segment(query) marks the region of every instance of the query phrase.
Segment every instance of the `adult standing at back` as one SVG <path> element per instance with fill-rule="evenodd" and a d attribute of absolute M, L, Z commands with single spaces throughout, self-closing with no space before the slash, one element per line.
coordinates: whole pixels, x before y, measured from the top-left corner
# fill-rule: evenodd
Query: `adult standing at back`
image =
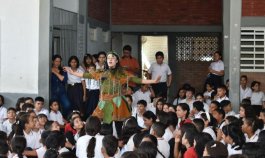
<path fill-rule="evenodd" d="M 224 64 L 222 60 L 221 59 L 222 56 L 221 56 L 220 52 L 216 51 L 213 56 L 214 62 L 211 63 L 208 69 L 209 74 L 206 81 L 206 84 L 209 83 L 213 85 L 215 90 L 217 89 L 217 87 L 223 84 L 222 78 L 224 74 Z"/>
<path fill-rule="evenodd" d="M 163 52 L 159 51 L 155 53 L 156 61 L 157 62 L 152 63 L 148 71 L 149 77 L 151 76 L 151 79 L 154 79 L 158 77 L 159 76 L 161 76 L 160 82 L 156 84 L 153 84 L 152 87 L 156 96 L 160 96 L 164 98 L 167 98 L 167 89 L 170 87 L 172 79 L 172 73 L 170 68 L 169 65 L 163 62 L 164 58 L 164 56 Z"/>
<path fill-rule="evenodd" d="M 130 73 L 135 76 L 138 76 L 139 74 L 140 67 L 139 64 L 138 60 L 136 58 L 132 57 L 131 53 L 132 51 L 132 47 L 129 45 L 125 45 L 123 48 L 123 55 L 120 61 L 120 66 L 122 67 Z M 130 82 L 129 85 L 134 88 L 136 87 L 136 84 L 132 82 Z"/>

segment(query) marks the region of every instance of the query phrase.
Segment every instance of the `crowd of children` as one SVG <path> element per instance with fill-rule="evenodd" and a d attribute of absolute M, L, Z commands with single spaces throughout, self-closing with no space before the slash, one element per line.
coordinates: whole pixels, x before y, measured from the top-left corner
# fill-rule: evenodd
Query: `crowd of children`
<path fill-rule="evenodd" d="M 0 95 L 0 158 L 29 158 L 33 157 L 42 158 L 93 158 L 107 158 L 111 157 L 120 158 L 194 158 L 209 157 L 214 158 L 239 157 L 265 157 L 265 126 L 265 99 L 264 94 L 260 89 L 260 82 L 254 80 L 251 84 L 251 87 L 247 87 L 247 76 L 241 76 L 240 85 L 240 90 L 241 102 L 238 110 L 238 114 L 233 111 L 233 106 L 229 99 L 227 85 L 220 85 L 216 88 L 210 83 L 206 83 L 205 88 L 205 92 L 199 93 L 189 84 L 184 85 L 177 91 L 177 96 L 172 103 L 165 102 L 165 98 L 155 95 L 150 85 L 140 85 L 139 89 L 135 91 L 131 88 L 127 86 L 121 90 L 127 102 L 127 106 L 131 108 L 132 116 L 122 121 L 114 121 L 109 124 L 103 123 L 101 119 L 91 115 L 97 104 L 99 98 L 95 98 L 94 95 L 98 96 L 100 92 L 97 81 L 80 79 L 70 76 L 71 80 L 78 80 L 78 85 L 68 81 L 70 85 L 70 96 L 75 95 L 76 88 L 82 91 L 78 96 L 70 98 L 70 102 L 77 106 L 70 112 L 63 112 L 59 99 L 53 98 L 47 104 L 43 97 L 40 96 L 33 99 L 29 97 L 25 98 L 19 98 L 15 107 L 5 104 L 4 96 Z M 84 59 L 85 63 L 82 65 L 90 71 L 95 71 L 96 67 L 100 68 L 104 67 L 104 62 L 98 62 L 96 65 L 92 64 L 92 56 L 87 55 Z M 82 71 L 77 68 L 79 63 L 77 58 L 71 57 L 69 60 L 69 66 L 74 67 L 76 71 Z M 103 60 L 107 55 L 101 52 L 99 55 L 99 60 Z M 93 106 L 86 110 L 82 106 L 84 100 L 87 106 Z M 79 98 L 79 102 L 75 99 Z"/>

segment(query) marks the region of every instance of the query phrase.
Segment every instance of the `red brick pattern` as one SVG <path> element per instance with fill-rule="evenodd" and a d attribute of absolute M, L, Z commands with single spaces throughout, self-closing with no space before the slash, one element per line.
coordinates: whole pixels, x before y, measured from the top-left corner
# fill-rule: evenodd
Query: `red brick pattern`
<path fill-rule="evenodd" d="M 103 22 L 108 23 L 110 22 L 110 1 L 108 0 L 88 0 L 88 16 L 95 19 Z"/>
<path fill-rule="evenodd" d="M 242 0 L 242 16 L 265 16 L 265 1 L 263 0 Z"/>
<path fill-rule="evenodd" d="M 203 90 L 204 83 L 208 73 L 208 68 L 210 64 L 210 62 L 192 61 L 177 61 L 176 64 L 177 69 L 176 72 L 177 75 L 173 77 L 176 79 L 177 87 L 176 91 L 174 95 L 176 94 L 178 89 L 185 83 L 189 83 L 190 84 L 196 89 L 196 93 L 198 92 L 202 92 Z"/>
<path fill-rule="evenodd" d="M 112 14 L 111 16 L 112 20 L 112 24 L 117 25 L 222 25 L 222 0 L 112 0 Z"/>

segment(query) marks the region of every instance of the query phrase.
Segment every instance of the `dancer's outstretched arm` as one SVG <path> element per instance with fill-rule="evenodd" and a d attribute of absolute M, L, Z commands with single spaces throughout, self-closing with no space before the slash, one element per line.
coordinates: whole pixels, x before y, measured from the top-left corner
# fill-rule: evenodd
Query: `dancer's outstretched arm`
<path fill-rule="evenodd" d="M 85 73 L 79 72 L 75 72 L 69 67 L 63 67 L 63 70 L 75 76 L 79 77 L 83 77 L 83 74 Z"/>
<path fill-rule="evenodd" d="M 159 76 L 154 80 L 150 80 L 142 79 L 142 84 L 154 84 L 159 83 L 159 82 L 161 78 L 161 76 Z"/>

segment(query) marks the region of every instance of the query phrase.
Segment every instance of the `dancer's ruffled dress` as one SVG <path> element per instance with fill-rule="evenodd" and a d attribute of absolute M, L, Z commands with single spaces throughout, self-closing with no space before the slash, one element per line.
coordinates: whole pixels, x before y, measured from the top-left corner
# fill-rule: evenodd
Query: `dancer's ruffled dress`
<path fill-rule="evenodd" d="M 102 119 L 104 123 L 111 123 L 111 121 L 122 121 L 131 116 L 131 108 L 128 104 L 124 96 L 122 96 L 122 85 L 127 84 L 128 86 L 129 81 L 139 84 L 141 83 L 142 79 L 130 74 L 126 71 L 121 68 L 116 68 L 118 69 L 111 69 L 104 71 L 98 71 L 90 73 L 84 73 L 82 77 L 92 79 L 99 80 L 100 82 L 100 96 L 98 105 L 92 115 L 98 117 Z"/>

